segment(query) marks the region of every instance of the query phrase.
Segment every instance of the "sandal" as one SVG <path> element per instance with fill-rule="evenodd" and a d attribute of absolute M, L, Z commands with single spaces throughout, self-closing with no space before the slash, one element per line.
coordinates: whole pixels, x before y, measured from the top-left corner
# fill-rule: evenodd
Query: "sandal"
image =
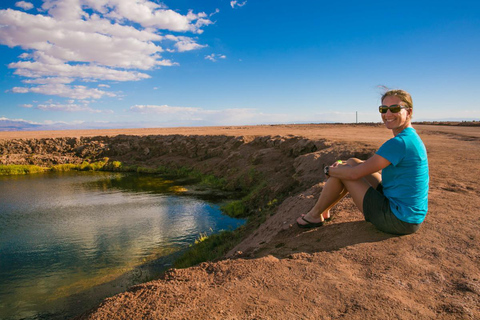
<path fill-rule="evenodd" d="M 327 222 L 332 220 L 333 216 L 332 214 L 331 216 L 330 208 L 328 211 L 330 215 L 328 218 L 324 218 L 324 222 L 325 220 Z"/>
<path fill-rule="evenodd" d="M 314 228 L 322 226 L 324 223 L 324 221 L 318 222 L 319 223 L 315 223 L 308 221 L 302 214 L 301 219 L 307 223 L 305 224 L 300 224 L 297 220 L 297 225 L 301 228 Z"/>

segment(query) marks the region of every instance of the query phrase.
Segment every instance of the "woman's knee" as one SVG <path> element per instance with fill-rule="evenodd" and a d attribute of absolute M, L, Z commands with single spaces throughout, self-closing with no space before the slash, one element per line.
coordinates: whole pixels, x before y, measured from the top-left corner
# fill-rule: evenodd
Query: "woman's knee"
<path fill-rule="evenodd" d="M 357 158 L 350 158 L 346 161 L 347 165 L 348 165 L 353 167 L 358 165 L 364 162 L 364 161 Z"/>

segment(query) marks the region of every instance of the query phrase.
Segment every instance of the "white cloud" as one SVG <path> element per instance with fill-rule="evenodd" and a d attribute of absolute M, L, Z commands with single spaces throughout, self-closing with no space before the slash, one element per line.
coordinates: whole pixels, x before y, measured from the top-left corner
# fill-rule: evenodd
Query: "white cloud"
<path fill-rule="evenodd" d="M 188 37 L 180 36 L 176 36 L 171 35 L 164 37 L 168 40 L 171 40 L 176 41 L 175 45 L 174 45 L 178 52 L 182 52 L 200 49 L 208 46 L 206 45 L 201 45 L 197 43 L 194 39 Z"/>
<path fill-rule="evenodd" d="M 137 105 L 130 108 L 130 111 L 143 114 L 151 114 L 174 115 L 185 116 L 189 117 L 196 114 L 197 114 L 203 111 L 199 108 L 181 107 L 176 107 L 165 105 Z"/>
<path fill-rule="evenodd" d="M 21 82 L 28 84 L 60 84 L 58 83 L 65 84 L 71 83 L 75 80 L 73 78 L 55 77 L 49 77 L 45 78 L 40 78 L 24 80 Z"/>
<path fill-rule="evenodd" d="M 113 111 L 109 110 L 105 111 L 94 109 L 85 104 L 77 104 L 73 103 L 63 104 L 50 103 L 48 104 L 40 104 L 35 108 L 44 111 L 70 112 L 79 112 L 102 113 L 113 113 Z"/>
<path fill-rule="evenodd" d="M 57 96 L 70 98 L 75 99 L 99 99 L 105 96 L 113 97 L 116 95 L 114 93 L 103 91 L 96 88 L 89 88 L 85 86 L 75 85 L 77 86 L 68 86 L 64 84 L 46 84 L 41 86 L 26 88 L 28 87 L 15 87 L 11 90 L 15 93 L 38 93 L 48 95 L 53 95 Z"/>
<path fill-rule="evenodd" d="M 20 105 L 20 107 L 27 108 L 32 108 L 44 111 L 70 112 L 78 112 L 101 113 L 106 113 L 108 114 L 115 113 L 111 110 L 102 110 L 94 109 L 89 106 L 89 102 L 84 100 L 79 103 L 76 103 L 75 100 L 69 100 L 65 103 L 59 103 L 53 102 L 51 99 L 43 103 L 37 104 L 34 108 L 34 104 L 26 104 Z"/>
<path fill-rule="evenodd" d="M 24 1 L 20 1 L 15 3 L 15 6 L 19 7 L 25 10 L 29 10 L 33 8 L 34 7 L 32 3 Z"/>
<path fill-rule="evenodd" d="M 99 12 L 105 13 L 105 16 L 120 21 L 124 19 L 138 23 L 144 27 L 148 27 L 158 29 L 162 29 L 171 31 L 184 32 L 188 31 L 198 33 L 202 32 L 201 27 L 212 23 L 204 12 L 196 14 L 190 10 L 187 15 L 182 15 L 175 11 L 169 9 L 164 5 L 150 1 L 142 0 L 105 0 L 101 1 L 93 0 L 85 0 L 84 3 L 88 6 L 95 9 Z M 68 9 L 64 11 L 57 10 L 59 15 L 64 16 L 69 16 Z"/>
<path fill-rule="evenodd" d="M 167 49 L 170 53 L 174 47 L 179 52 L 201 49 L 206 46 L 198 43 L 196 39 L 186 36 L 173 36 L 171 32 L 188 32 L 201 35 L 204 27 L 213 23 L 207 14 L 203 12 L 195 13 L 191 10 L 186 14 L 182 14 L 154 1 L 142 0 L 45 0 L 38 14 L 32 14 L 12 9 L 0 10 L 0 44 L 12 47 L 19 47 L 29 51 L 18 56 L 22 61 L 9 63 L 9 67 L 15 70 L 16 75 L 35 79 L 24 81 L 30 84 L 63 84 L 75 81 L 93 82 L 101 80 L 124 81 L 137 81 L 151 77 L 138 69 L 145 71 L 168 66 L 177 66 L 178 64 L 161 56 L 166 51 L 162 46 L 164 42 L 174 42 L 173 47 Z M 44 92 L 41 86 L 31 88 L 15 88 L 14 92 Z M 34 7 L 30 2 L 20 1 L 15 4 L 25 9 Z"/>
<path fill-rule="evenodd" d="M 17 93 L 27 93 L 29 92 L 29 88 L 23 87 L 14 87 L 13 89 L 12 87 L 12 92 Z"/>
<path fill-rule="evenodd" d="M 205 56 L 206 61 L 207 60 L 211 60 L 209 61 L 215 62 L 219 59 L 226 59 L 226 56 L 225 55 L 217 54 L 213 54 Z"/>
<path fill-rule="evenodd" d="M 11 119 L 4 117 L 0 117 L 0 121 L 7 121 L 22 122 L 27 122 L 32 124 L 36 124 L 33 122 L 21 119 Z"/>
<path fill-rule="evenodd" d="M 20 62 L 12 63 L 8 65 L 9 68 L 16 69 L 15 74 L 25 77 L 35 78 L 48 77 L 71 78 L 79 78 L 83 80 L 101 80 L 124 81 L 138 81 L 138 80 L 150 78 L 148 74 L 135 71 L 127 71 L 95 65 L 80 64 L 74 65 L 65 63 L 57 64 L 50 64 L 41 62 L 21 61 Z"/>
<path fill-rule="evenodd" d="M 235 8 L 236 6 L 239 7 L 244 7 L 242 6 L 246 5 L 247 1 L 240 2 L 235 0 L 234 1 L 230 1 L 230 4 L 232 8 Z"/>
<path fill-rule="evenodd" d="M 32 15 L 22 12 L 8 9 L 0 11 L 0 24 L 7 26 L 0 29 L 0 43 L 10 46 L 20 46 L 24 49 L 36 50 L 35 60 L 51 64 L 69 61 L 74 62 L 85 62 L 98 64 L 111 67 L 148 70 L 163 63 L 160 54 L 164 50 L 154 43 L 154 40 L 158 41 L 164 38 L 149 31 L 140 31 L 128 26 L 113 25 L 106 21 L 94 17 L 87 21 L 81 20 L 57 20 L 52 17 L 37 15 Z"/>
<path fill-rule="evenodd" d="M 157 121 L 165 123 L 166 121 L 170 125 L 193 125 L 197 124 L 206 125 L 233 125 L 256 124 L 265 123 L 265 119 L 268 119 L 268 123 L 282 123 L 296 121 L 293 116 L 286 114 L 267 114 L 259 112 L 255 109 L 246 108 L 213 110 L 199 108 L 185 107 L 179 107 L 164 105 L 135 105 L 130 108 L 129 111 L 150 116 L 148 120 L 153 120 L 151 115 L 158 115 Z"/>
<path fill-rule="evenodd" d="M 192 41 L 180 41 L 176 43 L 175 46 L 179 52 L 183 52 L 188 51 L 199 49 L 207 46 L 205 45 L 200 45 Z"/>

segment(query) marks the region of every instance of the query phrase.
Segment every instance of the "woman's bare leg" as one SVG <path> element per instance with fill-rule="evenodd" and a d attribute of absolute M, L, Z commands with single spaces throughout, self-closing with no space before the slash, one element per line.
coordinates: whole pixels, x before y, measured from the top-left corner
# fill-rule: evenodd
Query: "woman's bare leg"
<path fill-rule="evenodd" d="M 381 176 L 378 172 L 358 180 L 342 180 L 332 177 L 327 180 L 319 198 L 313 208 L 308 213 L 297 219 L 298 224 L 306 224 L 304 219 L 312 223 L 319 223 L 330 217 L 329 210 L 343 198 L 348 193 L 350 193 L 354 202 L 361 212 L 363 212 L 363 199 L 369 187 L 377 187 L 381 180 Z M 364 162 L 355 158 L 347 160 L 347 165 L 354 166 Z"/>
<path fill-rule="evenodd" d="M 313 208 L 304 216 L 306 220 L 314 223 L 323 221 L 329 217 L 329 210 L 344 197 L 347 193 L 347 191 L 340 179 L 336 178 L 328 178 L 318 200 Z"/>
<path fill-rule="evenodd" d="M 381 184 L 381 174 L 380 172 L 376 172 L 363 178 L 364 179 L 365 179 L 375 190 L 380 182 Z M 347 160 L 347 164 L 353 167 L 358 165 L 363 162 L 365 162 L 361 160 L 356 158 L 351 158 Z"/>

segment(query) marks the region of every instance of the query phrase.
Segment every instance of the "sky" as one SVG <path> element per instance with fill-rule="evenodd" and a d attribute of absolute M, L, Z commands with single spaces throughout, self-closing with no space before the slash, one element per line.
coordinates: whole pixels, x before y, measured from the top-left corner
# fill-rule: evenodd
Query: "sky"
<path fill-rule="evenodd" d="M 189 0 L 152 1 L 142 0 L 54 0 L 18 1 L 2 0 L 0 4 L 0 129 L 59 129 L 124 128 L 342 122 L 379 122 L 378 104 L 384 87 L 407 90 L 413 96 L 415 121 L 456 120 L 480 120 L 480 104 L 477 96 L 480 91 L 480 1 L 379 1 Z"/>

